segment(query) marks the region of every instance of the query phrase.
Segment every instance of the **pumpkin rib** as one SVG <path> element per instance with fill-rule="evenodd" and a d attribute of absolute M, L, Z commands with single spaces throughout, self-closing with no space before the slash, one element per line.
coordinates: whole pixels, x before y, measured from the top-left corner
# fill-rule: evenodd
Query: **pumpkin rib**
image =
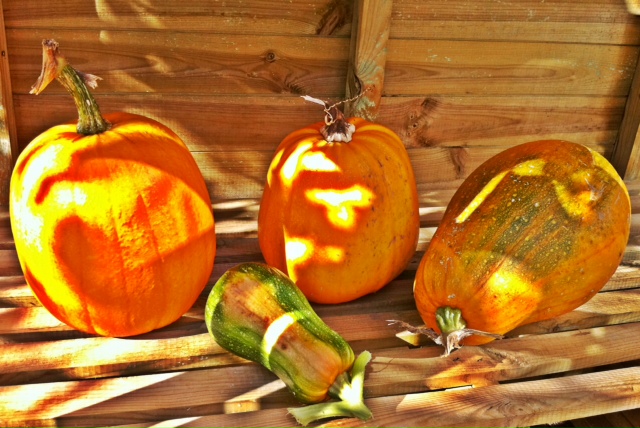
<path fill-rule="evenodd" d="M 394 279 L 404 269 L 399 266 L 406 266 L 412 255 L 401 257 L 403 255 L 399 253 L 391 253 L 389 257 L 378 261 L 384 265 L 387 274 L 379 281 L 386 283 Z M 370 138 L 367 142 L 370 143 L 361 145 L 361 153 L 366 154 L 371 161 L 365 162 L 360 158 L 361 163 L 366 165 L 370 171 L 371 169 L 368 165 L 380 165 L 381 170 L 389 167 L 384 165 L 375 155 L 380 151 L 384 150 L 385 153 L 383 157 L 387 157 L 387 146 L 374 138 Z M 383 194 L 380 196 L 384 199 L 393 197 L 390 190 L 394 187 L 389 178 L 393 175 L 385 172 L 376 175 L 382 178 L 386 186 L 381 186 Z M 391 215 L 379 218 L 378 221 L 384 221 L 385 225 L 379 225 L 379 229 L 386 231 L 396 229 L 395 216 Z M 393 239 L 399 238 L 395 233 Z M 407 171 L 407 169 L 400 169 L 400 171 Z M 407 239 L 404 236 L 400 239 Z M 392 266 L 396 266 L 395 270 Z"/>

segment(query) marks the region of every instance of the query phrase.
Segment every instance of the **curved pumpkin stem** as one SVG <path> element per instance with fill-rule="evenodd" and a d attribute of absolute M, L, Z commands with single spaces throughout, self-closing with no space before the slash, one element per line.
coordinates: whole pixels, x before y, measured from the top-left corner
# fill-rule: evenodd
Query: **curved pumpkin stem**
<path fill-rule="evenodd" d="M 98 105 L 88 87 L 95 88 L 99 77 L 77 71 L 67 63 L 66 59 L 59 51 L 58 44 L 54 39 L 43 40 L 43 62 L 41 74 L 31 90 L 31 94 L 40 94 L 48 85 L 52 81 L 57 79 L 73 97 L 77 108 L 79 117 L 77 125 L 77 133 L 85 135 L 92 135 L 102 133 L 109 129 L 109 123 L 102 117 Z"/>

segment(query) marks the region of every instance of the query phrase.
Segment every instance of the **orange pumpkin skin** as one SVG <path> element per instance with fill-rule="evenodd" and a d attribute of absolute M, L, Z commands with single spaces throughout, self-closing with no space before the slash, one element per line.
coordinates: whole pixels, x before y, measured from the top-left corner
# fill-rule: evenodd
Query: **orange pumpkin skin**
<path fill-rule="evenodd" d="M 562 141 L 536 141 L 511 148 L 486 161 L 465 180 L 453 197 L 434 236 L 419 265 L 414 285 L 416 305 L 424 322 L 437 332 L 441 331 L 435 315 L 436 309 L 447 307 L 460 309 L 468 328 L 501 335 L 521 325 L 552 318 L 571 311 L 591 299 L 611 277 L 621 261 L 629 237 L 631 207 L 626 187 L 612 166 L 599 154 L 581 145 Z M 462 344 L 477 345 L 494 339 L 482 336 L 472 336 L 463 340 Z"/>
<path fill-rule="evenodd" d="M 57 125 L 34 139 L 20 155 L 13 172 L 10 187 L 10 219 L 19 260 L 27 281 L 41 303 L 58 319 L 81 331 L 109 336 L 129 336 L 143 333 L 168 325 L 182 316 L 196 301 L 211 276 L 216 249 L 214 222 L 209 195 L 203 178 L 190 152 L 177 135 L 160 123 L 138 115 L 118 113 L 104 116 L 112 126 L 108 131 L 94 135 L 77 134 L 75 124 Z"/>
<path fill-rule="evenodd" d="M 291 133 L 280 144 L 269 168 L 260 208 L 258 222 L 259 244 L 266 262 L 286 273 L 312 302 L 333 304 L 350 301 L 380 289 L 403 271 L 415 252 L 419 231 L 418 197 L 413 171 L 407 152 L 397 135 L 387 128 L 358 118 L 351 118 L 347 120 L 357 128 L 350 142 L 327 142 L 321 133 L 324 123 L 317 123 Z"/>

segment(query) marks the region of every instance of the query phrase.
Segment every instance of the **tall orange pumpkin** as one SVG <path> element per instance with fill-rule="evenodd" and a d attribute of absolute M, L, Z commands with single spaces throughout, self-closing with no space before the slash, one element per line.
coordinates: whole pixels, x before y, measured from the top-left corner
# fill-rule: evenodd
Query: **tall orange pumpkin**
<path fill-rule="evenodd" d="M 357 118 L 346 119 L 335 107 L 328 113 L 329 121 L 317 123 L 293 132 L 281 142 L 270 165 L 259 212 L 258 225 L 259 244 L 266 262 L 288 274 L 310 301 L 318 303 L 340 303 L 350 301 L 380 289 L 403 271 L 415 252 L 419 231 L 418 197 L 413 170 L 407 152 L 399 137 L 386 127 Z"/>
<path fill-rule="evenodd" d="M 177 320 L 192 306 L 203 290 L 212 272 L 216 248 L 214 221 L 208 190 L 198 167 L 188 149 L 178 136 L 164 125 L 145 117 L 124 113 L 102 116 L 86 85 L 94 77 L 76 72 L 58 51 L 58 44 L 51 40 L 43 42 L 44 55 L 43 72 L 32 92 L 39 93 L 51 81 L 57 78 L 73 95 L 79 110 L 78 123 L 55 126 L 34 139 L 19 156 L 12 175 L 10 189 L 10 219 L 18 255 L 26 280 L 40 302 L 58 319 L 81 331 L 110 336 L 129 336 L 144 333 L 167 325 Z"/>
<path fill-rule="evenodd" d="M 417 270 L 414 289 L 417 308 L 425 324 L 437 334 L 449 352 L 458 345 L 457 341 L 471 333 L 462 343 L 472 345 L 485 343 L 521 325 L 552 318 L 567 313 L 591 299 L 613 275 L 622 259 L 630 233 L 631 207 L 626 187 L 611 164 L 600 154 L 582 145 L 564 141 L 533 141 L 507 149 L 482 164 L 464 181 L 451 200 Z"/>

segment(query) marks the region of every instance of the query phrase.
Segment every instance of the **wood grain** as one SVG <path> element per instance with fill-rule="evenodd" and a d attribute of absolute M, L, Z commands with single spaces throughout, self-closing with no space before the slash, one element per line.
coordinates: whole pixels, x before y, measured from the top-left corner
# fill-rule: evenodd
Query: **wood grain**
<path fill-rule="evenodd" d="M 89 2 L 81 0 L 67 0 L 43 4 L 37 0 L 4 0 L 8 24 L 8 28 L 44 28 L 54 32 L 60 29 L 96 29 L 121 31 L 147 29 L 154 31 L 189 32 L 205 32 L 221 34 L 281 34 L 311 35 L 319 32 L 325 19 L 333 12 L 334 3 L 323 0 L 311 0 L 303 2 L 292 2 L 288 0 L 251 0 L 239 2 L 213 2 L 205 0 L 183 0 L 179 3 L 154 0 L 133 3 L 127 0 L 105 0 L 98 2 Z M 332 33 L 348 35 L 350 20 L 335 28 Z"/>
<path fill-rule="evenodd" d="M 387 67 L 385 74 L 385 95 L 410 95 L 430 93 L 464 95 L 472 94 L 543 95 L 582 95 L 625 96 L 628 92 L 638 55 L 638 46 L 588 45 L 555 43 L 434 40 L 426 42 L 412 39 L 390 39 L 388 43 Z"/>
<path fill-rule="evenodd" d="M 417 250 L 405 271 L 379 292 L 342 305 L 313 305 L 320 316 L 358 351 L 369 349 L 375 356 L 366 373 L 365 397 L 376 418 L 368 422 L 346 419 L 320 422 L 324 426 L 527 426 L 573 420 L 585 427 L 594 420 L 616 426 L 638 426 L 640 405 L 637 337 L 640 330 L 640 180 L 636 180 L 637 121 L 634 117 L 640 37 L 640 18 L 628 13 L 622 0 L 504 0 L 359 0 L 369 11 L 384 6 L 385 13 L 369 15 L 352 9 L 353 1 L 341 0 L 166 1 L 2 0 L 5 37 L 2 78 L 3 91 L 11 85 L 16 128 L 13 155 L 50 126 L 76 118 L 72 101 L 57 84 L 38 97 L 27 94 L 41 69 L 41 38 L 56 38 L 73 66 L 104 78 L 94 93 L 104 112 L 124 110 L 149 116 L 167 124 L 185 140 L 205 177 L 213 201 L 218 247 L 213 275 L 195 305 L 177 323 L 139 337 L 120 339 L 91 336 L 69 328 L 50 315 L 33 296 L 22 275 L 11 234 L 7 206 L 0 207 L 0 409 L 0 426 L 295 426 L 287 407 L 300 405 L 270 371 L 225 352 L 209 336 L 202 320 L 206 299 L 215 282 L 227 269 L 244 261 L 261 261 L 256 222 L 264 178 L 275 147 L 289 132 L 324 118 L 320 107 L 303 101 L 298 95 L 309 95 L 335 102 L 346 97 L 351 42 L 360 42 L 362 72 L 379 91 L 372 93 L 377 121 L 397 132 L 406 147 L 416 173 L 420 198 L 421 229 Z M 400 319 L 415 325 L 422 323 L 411 294 L 415 271 L 453 193 L 468 174 L 490 156 L 519 143 L 546 138 L 581 142 L 630 170 L 625 180 L 633 201 L 632 232 L 621 266 L 599 294 L 582 306 L 564 316 L 515 329 L 505 339 L 479 347 L 466 347 L 442 359 L 442 349 L 421 337 L 411 346 L 387 320 Z M 382 33 L 385 43 L 375 45 Z"/>
<path fill-rule="evenodd" d="M 392 0 L 356 0 L 354 8 L 354 16 L 350 49 L 350 59 L 347 75 L 346 98 L 350 99 L 354 97 L 359 97 L 345 106 L 345 115 L 361 117 L 371 121 L 375 121 L 379 112 L 381 96 L 384 90 L 384 82 L 387 53 L 387 43 L 389 36 L 392 7 Z"/>
<path fill-rule="evenodd" d="M 391 38 L 409 38 L 442 39 L 532 41 L 608 44 L 637 44 L 638 36 L 637 18 L 628 13 L 623 2 L 615 0 L 600 0 L 585 2 L 558 0 L 524 0 L 505 2 L 499 2 L 488 0 L 450 0 L 446 2 L 435 0 L 395 0 L 391 29 Z"/>
<path fill-rule="evenodd" d="M 507 3 L 488 0 L 394 0 L 390 36 L 394 38 L 511 40 L 609 44 L 636 44 L 640 36 L 637 25 L 637 18 L 628 13 L 623 2 L 616 0 L 602 0 L 583 2 L 560 0 L 523 0 Z M 284 0 L 249 0 L 241 2 L 212 3 L 204 0 L 183 0 L 179 5 L 156 0 L 134 5 L 126 0 L 107 0 L 96 4 L 80 0 L 67 0 L 43 4 L 36 0 L 3 0 L 9 28 L 46 28 L 52 30 L 74 28 L 100 28 L 106 30 L 127 30 L 150 29 L 158 31 L 175 31 L 259 34 L 316 34 L 323 21 L 340 2 L 312 0 L 301 3 Z M 345 21 L 332 34 L 349 35 L 351 21 Z M 73 16 L 69 15 L 68 10 L 74 10 Z"/>
<path fill-rule="evenodd" d="M 11 76 L 8 57 L 8 47 L 6 41 L 4 22 L 3 5 L 0 0 L 0 204 L 8 205 L 9 197 L 9 182 L 15 158 L 18 153 L 18 146 L 16 125 L 13 104 L 13 96 L 11 82 Z"/>
<path fill-rule="evenodd" d="M 12 70 L 11 79 L 16 93 L 27 93 L 40 73 L 41 61 L 41 39 L 52 38 L 60 43 L 60 50 L 74 67 L 82 71 L 100 76 L 99 88 L 101 93 L 144 93 L 211 94 L 275 94 L 294 95 L 317 94 L 325 96 L 342 96 L 344 92 L 349 39 L 339 37 L 256 35 L 237 34 L 221 36 L 219 34 L 145 31 L 128 32 L 120 31 L 107 32 L 99 30 L 8 30 L 7 42 L 13 49 L 11 60 Z M 65 92 L 59 85 L 52 85 L 46 93 Z"/>
<path fill-rule="evenodd" d="M 579 142 L 609 156 L 616 138 L 618 125 L 624 110 L 624 98 L 560 97 L 452 97 L 436 96 L 419 98 L 405 97 L 383 98 L 378 121 L 394 130 L 404 142 L 412 161 L 422 201 L 426 201 L 442 190 L 451 191 L 484 160 L 513 145 L 539 139 L 563 139 Z M 164 123 L 180 135 L 191 149 L 209 186 L 211 197 L 216 202 L 232 199 L 260 198 L 267 169 L 276 147 L 289 132 L 323 119 L 320 106 L 305 102 L 299 97 L 183 97 L 179 95 L 129 96 L 125 97 L 107 96 L 97 93 L 96 97 L 104 113 L 122 110 L 147 115 Z M 21 147 L 53 124 L 73 120 L 76 114 L 70 96 L 61 95 L 19 95 L 15 97 L 18 125 L 22 130 Z M 45 118 L 36 113 L 45 105 L 52 110 Z M 211 128 L 213 118 L 227 125 Z M 274 120 L 259 120 L 260 116 Z"/>

